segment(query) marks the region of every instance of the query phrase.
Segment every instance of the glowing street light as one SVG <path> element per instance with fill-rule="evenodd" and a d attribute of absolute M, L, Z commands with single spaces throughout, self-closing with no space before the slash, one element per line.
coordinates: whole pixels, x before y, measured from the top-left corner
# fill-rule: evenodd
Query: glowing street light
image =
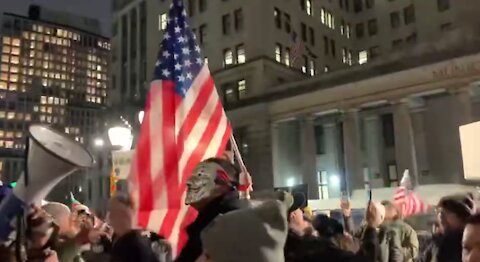
<path fill-rule="evenodd" d="M 94 141 L 94 146 L 97 147 L 103 147 L 104 145 L 104 140 L 100 138 L 96 138 Z"/>
<path fill-rule="evenodd" d="M 108 129 L 108 136 L 111 144 L 114 148 L 118 148 L 123 151 L 130 150 L 132 146 L 133 140 L 132 129 L 126 126 L 115 126 Z"/>
<path fill-rule="evenodd" d="M 295 184 L 295 178 L 291 177 L 287 179 L 286 183 L 287 187 L 293 187 Z"/>
<path fill-rule="evenodd" d="M 140 124 L 144 123 L 143 122 L 144 116 L 144 111 L 143 110 L 139 112 L 138 115 L 138 119 Z"/>

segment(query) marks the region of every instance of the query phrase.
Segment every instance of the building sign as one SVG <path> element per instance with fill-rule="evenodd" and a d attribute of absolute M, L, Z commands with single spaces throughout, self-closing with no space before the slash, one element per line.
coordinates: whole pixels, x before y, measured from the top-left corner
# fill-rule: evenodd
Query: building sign
<path fill-rule="evenodd" d="M 435 80 L 439 80 L 457 77 L 461 76 L 465 76 L 480 73 L 480 61 L 473 61 L 475 62 L 463 63 L 459 63 L 453 62 L 448 65 L 441 68 L 433 71 L 433 76 Z"/>
<path fill-rule="evenodd" d="M 113 164 L 112 167 L 114 172 L 117 177 L 117 179 L 127 179 L 129 175 L 130 171 L 130 167 L 134 154 L 134 150 L 129 150 L 131 151 L 116 151 L 112 152 L 112 160 Z"/>

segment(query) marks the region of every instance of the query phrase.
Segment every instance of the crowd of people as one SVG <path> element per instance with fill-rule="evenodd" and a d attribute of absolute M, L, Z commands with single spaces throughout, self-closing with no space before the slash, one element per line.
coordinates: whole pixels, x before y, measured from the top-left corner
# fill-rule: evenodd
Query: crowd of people
<path fill-rule="evenodd" d="M 251 200 L 239 199 L 238 184 L 239 171 L 229 160 L 213 158 L 202 162 L 197 166 L 187 184 L 186 204 L 190 205 L 198 211 L 197 219 L 187 227 L 188 241 L 174 260 L 170 243 L 161 236 L 134 227 L 134 203 L 127 195 L 117 195 L 110 200 L 108 213 L 104 218 L 97 215 L 86 206 L 79 204 L 69 207 L 61 203 L 50 202 L 40 207 L 32 206 L 26 216 L 24 230 L 17 228 L 16 236 L 0 243 L 0 261 L 75 262 L 79 261 L 146 262 L 247 262 L 307 262 L 311 261 L 360 262 L 469 262 L 480 261 L 480 214 L 476 214 L 475 200 L 472 194 L 449 196 L 442 198 L 436 207 L 436 229 L 428 234 L 420 234 L 404 220 L 399 209 L 393 202 L 369 202 L 362 224 L 354 225 L 350 201 L 344 200 L 340 205 L 344 221 L 338 221 L 324 214 L 314 214 L 305 207 L 306 197 L 300 193 L 276 192 Z M 0 190 L 0 199 L 9 193 L 3 186 Z"/>

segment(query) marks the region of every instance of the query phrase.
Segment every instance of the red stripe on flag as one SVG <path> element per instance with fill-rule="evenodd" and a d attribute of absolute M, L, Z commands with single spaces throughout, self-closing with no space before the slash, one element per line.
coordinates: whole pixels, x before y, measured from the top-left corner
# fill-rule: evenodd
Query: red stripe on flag
<path fill-rule="evenodd" d="M 206 151 L 208 146 L 212 139 L 216 129 L 217 129 L 220 122 L 223 111 L 221 104 L 217 103 L 215 110 L 211 117 L 205 130 L 196 148 L 189 157 L 182 176 L 182 181 L 179 187 L 177 187 L 177 195 L 181 195 L 186 189 L 186 183 L 194 168 L 202 159 Z M 165 235 L 169 237 L 172 231 L 175 221 L 180 209 L 174 208 L 176 209 L 169 210 L 162 226 L 161 230 Z"/>
<path fill-rule="evenodd" d="M 218 150 L 216 154 L 217 157 L 221 157 L 224 152 L 230 138 L 232 134 L 231 127 L 229 123 L 228 123 L 224 134 L 222 138 L 221 145 Z"/>

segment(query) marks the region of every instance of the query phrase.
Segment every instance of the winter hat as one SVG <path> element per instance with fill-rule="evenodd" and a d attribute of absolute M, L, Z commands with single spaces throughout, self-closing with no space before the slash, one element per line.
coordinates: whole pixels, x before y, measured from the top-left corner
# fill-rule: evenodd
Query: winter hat
<path fill-rule="evenodd" d="M 278 201 L 272 200 L 253 208 L 239 210 L 230 212 L 224 215 L 218 216 L 202 233 L 202 243 L 205 250 L 214 262 L 243 262 L 247 261 L 264 262 L 284 262 L 284 247 L 286 240 L 288 228 L 286 215 L 288 210 L 285 205 Z"/>
<path fill-rule="evenodd" d="M 320 236 L 328 238 L 332 237 L 338 234 L 343 234 L 344 230 L 342 224 L 334 219 L 331 218 L 324 214 L 318 214 L 314 219 L 312 223 L 312 224 L 315 229 L 320 235 Z"/>
<path fill-rule="evenodd" d="M 452 196 L 447 196 L 442 198 L 438 203 L 438 207 L 442 208 L 453 213 L 463 220 L 467 220 L 472 214 L 473 206 L 473 201 L 466 196 L 464 195 L 450 195 Z"/>

